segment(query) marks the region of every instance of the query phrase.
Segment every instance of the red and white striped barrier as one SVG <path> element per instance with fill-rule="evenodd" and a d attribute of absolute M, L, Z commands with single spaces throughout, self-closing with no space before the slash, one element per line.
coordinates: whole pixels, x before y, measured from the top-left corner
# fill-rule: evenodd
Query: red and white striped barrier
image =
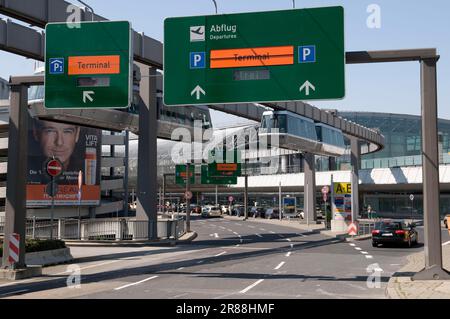
<path fill-rule="evenodd" d="M 19 261 L 19 251 L 20 239 L 20 235 L 16 233 L 14 233 L 10 235 L 9 246 L 9 256 L 8 260 L 10 264 L 18 263 Z"/>

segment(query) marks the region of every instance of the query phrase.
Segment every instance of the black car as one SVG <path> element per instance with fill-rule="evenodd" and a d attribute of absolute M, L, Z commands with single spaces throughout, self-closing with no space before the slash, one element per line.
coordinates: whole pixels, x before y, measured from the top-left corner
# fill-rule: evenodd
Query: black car
<path fill-rule="evenodd" d="M 375 227 L 372 233 L 372 246 L 377 248 L 379 244 L 400 244 L 407 245 L 409 248 L 418 243 L 418 234 L 413 223 L 407 226 L 403 221 L 389 220 L 375 223 Z"/>

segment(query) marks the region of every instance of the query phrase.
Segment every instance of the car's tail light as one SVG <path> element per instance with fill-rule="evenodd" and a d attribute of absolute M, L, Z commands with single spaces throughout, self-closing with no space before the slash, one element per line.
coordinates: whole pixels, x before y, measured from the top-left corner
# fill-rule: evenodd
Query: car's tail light
<path fill-rule="evenodd" d="M 372 233 L 372 235 L 376 235 L 380 234 L 380 230 L 373 230 Z"/>
<path fill-rule="evenodd" d="M 397 230 L 394 232 L 398 235 L 405 235 L 405 231 L 403 230 Z"/>

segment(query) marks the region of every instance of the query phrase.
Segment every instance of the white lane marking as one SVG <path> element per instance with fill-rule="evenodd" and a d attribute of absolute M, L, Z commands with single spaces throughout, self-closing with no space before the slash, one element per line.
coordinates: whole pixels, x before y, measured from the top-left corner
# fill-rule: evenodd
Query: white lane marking
<path fill-rule="evenodd" d="M 218 227 L 225 230 L 226 228 L 222 226 L 220 226 Z"/>
<path fill-rule="evenodd" d="M 369 259 L 373 259 L 373 256 L 369 255 L 365 255 L 366 258 Z"/>
<path fill-rule="evenodd" d="M 336 240 L 332 241 L 332 243 L 336 243 L 341 242 L 339 240 Z"/>
<path fill-rule="evenodd" d="M 124 259 L 120 259 L 118 260 L 111 260 L 107 262 L 96 264 L 80 268 L 80 270 L 84 270 L 87 269 L 101 266 L 114 263 L 117 262 L 121 261 Z M 57 273 L 54 275 L 60 275 L 72 272 L 73 271 L 65 271 L 63 272 Z"/>
<path fill-rule="evenodd" d="M 284 256 L 289 257 L 290 256 L 292 252 L 289 252 Z"/>
<path fill-rule="evenodd" d="M 279 234 L 278 235 L 279 237 L 284 238 L 286 236 Z"/>
<path fill-rule="evenodd" d="M 306 237 L 308 236 L 300 233 L 298 235 L 302 237 Z"/>
<path fill-rule="evenodd" d="M 244 294 L 248 291 L 253 288 L 265 280 L 263 279 L 261 279 L 257 281 L 251 285 L 244 289 L 239 292 L 239 293 Z"/>
<path fill-rule="evenodd" d="M 19 290 L 6 293 L 2 294 L 0 294 L 0 297 L 11 295 L 12 295 L 24 292 L 29 291 L 29 289 L 21 289 L 23 290 Z"/>
<path fill-rule="evenodd" d="M 364 255 L 368 255 L 368 252 L 364 251 L 362 251 L 360 252 Z"/>
<path fill-rule="evenodd" d="M 224 251 L 214 256 L 215 257 L 216 257 L 226 254 L 226 251 Z"/>
<path fill-rule="evenodd" d="M 236 244 L 236 247 L 239 247 L 240 245 L 241 244 Z"/>
<path fill-rule="evenodd" d="M 233 231 L 230 229 L 226 229 L 231 232 Z"/>
<path fill-rule="evenodd" d="M 185 268 L 186 267 L 180 267 L 176 270 L 181 270 Z"/>
<path fill-rule="evenodd" d="M 277 270 L 281 268 L 285 263 L 284 261 L 282 262 L 273 269 L 276 270 Z"/>
<path fill-rule="evenodd" d="M 233 234 L 238 235 L 238 233 L 237 232 L 233 232 Z"/>
<path fill-rule="evenodd" d="M 119 290 L 132 286 L 137 285 L 150 280 L 157 278 L 159 276 L 154 276 L 147 278 L 143 280 L 133 283 L 125 285 L 120 287 L 114 288 L 114 290 Z"/>
<path fill-rule="evenodd" d="M 243 236 L 239 235 L 237 236 L 240 238 Z"/>
<path fill-rule="evenodd" d="M 218 233 L 214 233 L 214 237 L 216 238 L 220 238 L 219 237 Z"/>
<path fill-rule="evenodd" d="M 268 231 L 272 234 L 275 234 L 275 232 L 273 231 Z"/>
<path fill-rule="evenodd" d="M 257 233 L 255 235 L 261 238 L 263 237 L 263 236 Z"/>
<path fill-rule="evenodd" d="M 446 242 L 441 245 L 445 246 L 450 244 L 450 241 Z"/>
<path fill-rule="evenodd" d="M 204 260 L 201 260 L 196 263 L 199 264 L 200 264 L 204 262 Z"/>
<path fill-rule="evenodd" d="M 348 244 L 353 247 L 355 247 L 357 245 L 353 243 Z"/>
<path fill-rule="evenodd" d="M 400 266 L 402 264 L 390 264 L 390 266 Z"/>
<path fill-rule="evenodd" d="M 362 249 L 358 247 L 354 247 L 355 249 L 356 250 L 361 251 Z"/>
<path fill-rule="evenodd" d="M 289 242 L 291 242 L 291 239 L 289 238 L 285 239 Z"/>
<path fill-rule="evenodd" d="M 261 231 L 265 231 L 265 229 L 264 228 L 260 228 Z"/>
<path fill-rule="evenodd" d="M 290 244 L 291 250 L 294 246 L 294 244 Z"/>

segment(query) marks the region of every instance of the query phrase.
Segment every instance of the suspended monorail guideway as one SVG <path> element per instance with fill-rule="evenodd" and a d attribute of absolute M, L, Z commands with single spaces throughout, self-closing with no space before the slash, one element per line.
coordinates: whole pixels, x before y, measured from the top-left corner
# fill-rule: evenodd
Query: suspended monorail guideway
<path fill-rule="evenodd" d="M 268 144 L 283 148 L 311 153 L 318 155 L 331 156 L 342 156 L 345 152 L 346 148 L 342 131 L 326 124 L 322 123 L 315 123 L 312 119 L 287 111 L 266 111 L 263 114 L 259 131 L 259 136 L 266 139 Z M 278 145 L 273 144 L 278 143 Z"/>

